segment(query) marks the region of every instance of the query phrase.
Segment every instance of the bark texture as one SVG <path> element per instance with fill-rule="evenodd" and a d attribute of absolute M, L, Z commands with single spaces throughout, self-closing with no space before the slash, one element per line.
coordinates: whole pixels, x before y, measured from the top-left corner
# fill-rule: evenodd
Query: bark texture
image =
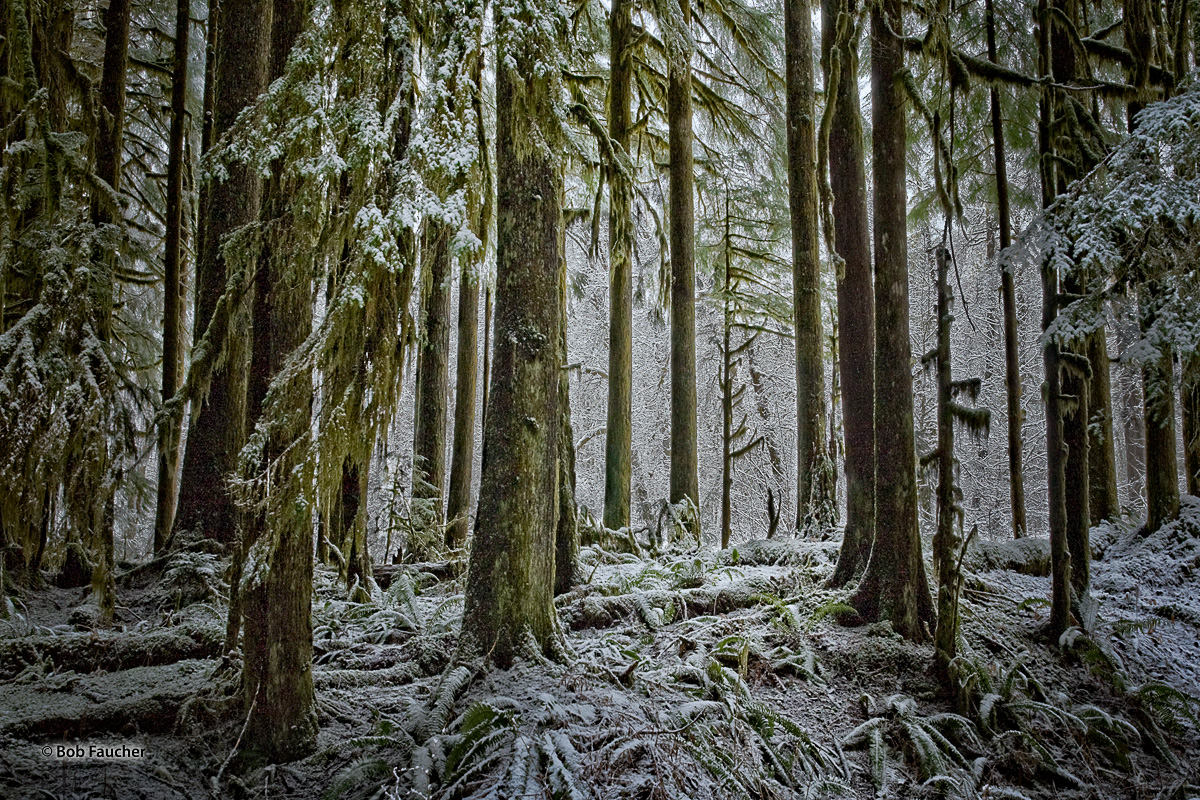
<path fill-rule="evenodd" d="M 667 100 L 669 135 L 669 231 L 671 270 L 671 448 L 669 498 L 672 505 L 686 499 L 699 508 L 698 479 L 695 308 L 693 136 L 692 131 L 691 46 L 686 29 L 675 34 L 677 52 L 669 52 Z M 689 0 L 679 0 L 683 26 L 689 25 L 691 17 Z M 699 539 L 699 517 L 697 513 L 693 535 Z"/>
<path fill-rule="evenodd" d="M 1048 338 L 1043 343 L 1044 389 L 1047 435 L 1048 517 L 1051 558 L 1052 595 L 1048 635 L 1055 642 L 1068 625 L 1070 617 L 1070 559 L 1067 542 L 1066 479 L 1065 469 L 1066 457 L 1061 406 L 1062 400 L 1059 347 L 1056 341 Z M 1051 138 L 1051 89 L 1045 88 L 1039 102 L 1039 155 L 1042 204 L 1044 209 L 1052 203 L 1055 195 L 1056 179 Z M 1057 269 L 1048 257 L 1041 263 L 1042 295 L 1042 331 L 1046 331 L 1057 317 L 1059 290 Z M 1048 0 L 1039 0 L 1035 20 L 1039 30 L 1039 74 L 1048 77 L 1050 73 L 1050 13 Z"/>
<path fill-rule="evenodd" d="M 913 640 L 927 639 L 934 612 L 926 576 L 919 535 L 915 465 L 907 255 L 906 134 L 905 90 L 903 86 L 902 3 L 898 0 L 884 0 L 871 10 L 873 160 L 874 170 L 874 236 L 876 343 L 875 375 L 876 471 L 876 534 L 871 556 L 859 588 L 848 603 L 867 621 L 887 619 L 898 633 Z"/>
<path fill-rule="evenodd" d="M 184 288 L 182 264 L 183 240 L 183 181 L 190 22 L 190 0 L 178 0 L 176 12 L 175 47 L 174 51 L 166 195 L 166 225 L 164 263 L 163 365 L 161 379 L 161 393 L 164 404 L 179 390 L 183 360 L 183 320 Z M 173 526 L 178 485 L 178 462 L 182 416 L 162 420 L 158 441 L 158 478 L 153 546 L 155 553 L 161 553 L 166 547 Z"/>
<path fill-rule="evenodd" d="M 1022 428 L 1024 416 L 1021 406 L 1022 389 L 1018 348 L 1018 332 L 1014 275 L 1001 261 L 1000 273 L 1005 355 L 1005 372 L 1010 499 L 1013 533 L 1016 538 L 1024 536 L 1027 530 L 1027 523 L 1022 462 L 1023 446 Z M 1011 216 L 1002 110 L 999 88 L 994 85 L 990 91 L 990 105 L 997 200 L 997 216 L 1001 255 L 1011 246 Z M 995 38 L 995 17 L 992 0 L 986 0 L 986 15 L 988 58 L 991 63 L 999 63 Z"/>
<path fill-rule="evenodd" d="M 632 176 L 626 171 L 627 159 L 610 166 L 608 177 L 610 190 L 609 228 L 610 312 L 607 421 L 606 425 L 604 526 L 619 529 L 630 525 L 632 443 L 631 439 L 632 353 L 632 266 L 633 238 L 632 215 L 633 197 Z M 628 156 L 632 127 L 630 106 L 633 68 L 632 55 L 633 28 L 630 0 L 614 0 L 610 17 L 609 136 L 622 155 Z"/>
<path fill-rule="evenodd" d="M 416 541 L 410 541 L 407 548 L 413 560 L 426 561 L 437 557 L 444 539 L 440 529 L 444 521 L 442 502 L 445 473 L 445 463 L 449 359 L 451 258 L 450 249 L 451 229 L 443 222 L 431 220 L 426 223 L 422 251 L 421 294 L 421 315 L 419 327 L 413 457 L 413 510 Z"/>
<path fill-rule="evenodd" d="M 236 468 L 236 458 L 246 439 L 246 401 L 249 364 L 249 344 L 243 332 L 250 328 L 249 303 L 239 297 L 230 319 L 223 366 L 214 371 L 205 401 L 194 409 L 183 460 L 175 527 L 180 530 L 199 531 L 207 537 L 228 544 L 234 543 L 238 526 L 234 505 L 225 480 Z M 272 7 L 270 0 L 246 0 L 222 6 L 215 54 L 212 138 L 219 139 L 232 125 L 240 111 L 253 102 L 268 85 Z M 225 180 L 211 182 L 202 211 L 202 244 L 196 264 L 194 343 L 198 345 L 226 287 L 228 274 L 221 246 L 226 236 L 258 218 L 263 182 L 255 170 L 240 163 L 229 164 Z"/>
<path fill-rule="evenodd" d="M 1121 512 L 1116 477 L 1110 362 L 1105 331 L 1101 329 L 1088 338 L 1087 353 L 1092 373 L 1088 389 L 1090 402 L 1089 439 L 1089 506 L 1091 523 L 1094 527 L 1104 520 L 1116 518 Z"/>
<path fill-rule="evenodd" d="M 484 437 L 479 508 L 465 590 L 465 604 L 459 650 L 460 658 L 487 657 L 502 668 L 532 651 L 554 652 L 561 636 L 553 603 L 556 533 L 559 506 L 560 350 L 560 307 L 561 145 L 556 121 L 558 88 L 556 71 L 537 71 L 534 65 L 557 56 L 557 43 L 546 40 L 548 26 L 539 18 L 554 18 L 556 8 L 546 0 L 516 10 L 495 8 L 498 47 L 496 75 L 498 232 L 494 362 Z"/>
<path fill-rule="evenodd" d="M 289 356 L 311 331 L 313 290 L 311 275 L 294 265 L 305 263 L 295 255 L 286 232 L 294 228 L 287 201 L 289 193 L 280 162 L 274 163 L 263 210 L 267 230 L 276 232 L 260 253 L 255 286 L 249 412 L 267 434 L 259 470 L 275 488 L 263 498 L 264 507 L 249 513 L 245 541 L 246 562 L 241 583 L 244 660 L 241 687 L 247 710 L 247 738 L 251 752 L 270 762 L 290 761 L 308 754 L 315 747 L 318 723 L 312 672 L 312 635 L 313 529 L 309 498 L 304 497 L 302 473 L 306 448 L 294 445 L 307 437 L 310 425 L 309 405 L 282 413 L 264 406 L 271 381 L 288 381 L 288 399 L 312 401 L 311 376 L 303 370 L 293 375 L 281 374 Z M 274 0 L 271 48 L 271 78 L 282 75 L 289 54 L 308 17 L 307 0 Z"/>
<path fill-rule="evenodd" d="M 835 249 L 844 262 L 837 277 L 839 354 L 845 444 L 846 524 L 837 567 L 830 582 L 833 587 L 845 585 L 866 567 L 875 534 L 875 507 L 874 356 L 875 344 L 874 300 L 862 124 L 858 86 L 858 30 L 850 28 L 842 42 L 834 38 L 838 13 L 855 14 L 854 6 L 842 0 L 823 0 L 823 62 L 829 65 L 838 58 L 836 98 L 829 134 L 828 155 L 835 225 Z M 832 72 L 827 68 L 827 82 Z"/>
<path fill-rule="evenodd" d="M 820 266 L 816 156 L 811 6 L 809 0 L 786 0 L 785 8 L 787 135 L 789 193 L 792 246 L 793 307 L 796 350 L 797 419 L 797 529 L 829 524 L 833 505 L 827 467 L 825 433 L 825 402 L 823 356 L 824 342 L 820 294 Z"/>
<path fill-rule="evenodd" d="M 479 276 L 474 265 L 465 259 L 460 275 L 454 422 L 451 463 L 448 494 L 446 544 L 450 549 L 462 547 L 466 542 L 470 522 L 474 445 L 475 410 L 477 393 Z"/>
<path fill-rule="evenodd" d="M 1143 388 L 1146 437 L 1146 469 L 1147 531 L 1151 533 L 1179 515 L 1180 502 L 1177 468 L 1174 391 L 1172 383 L 1172 356 L 1166 345 L 1159 345 L 1163 353 L 1143 369 Z"/>

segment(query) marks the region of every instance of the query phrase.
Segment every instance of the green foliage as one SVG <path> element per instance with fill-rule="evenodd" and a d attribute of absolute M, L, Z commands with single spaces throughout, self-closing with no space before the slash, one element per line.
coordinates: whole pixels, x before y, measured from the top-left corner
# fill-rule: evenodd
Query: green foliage
<path fill-rule="evenodd" d="M 977 747 L 980 743 L 973 724 L 965 718 L 956 714 L 942 713 L 925 716 L 920 714 L 915 701 L 903 695 L 893 695 L 873 710 L 871 718 L 854 729 L 843 738 L 841 746 L 851 749 L 866 749 L 872 781 L 881 793 L 885 792 L 889 783 L 889 759 L 892 751 L 899 751 L 916 770 L 920 779 L 930 785 L 942 783 L 964 792 L 974 788 L 978 781 L 973 764 L 962 751 L 963 746 Z"/>

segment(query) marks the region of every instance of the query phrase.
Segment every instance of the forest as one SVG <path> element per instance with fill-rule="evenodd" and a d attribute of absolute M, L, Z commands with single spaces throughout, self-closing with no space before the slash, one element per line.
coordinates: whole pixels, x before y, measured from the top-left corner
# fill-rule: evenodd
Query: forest
<path fill-rule="evenodd" d="M 0 0 L 0 796 L 18 798 L 638 799 L 941 798 L 1200 799 L 1200 1 L 1164 0 Z"/>

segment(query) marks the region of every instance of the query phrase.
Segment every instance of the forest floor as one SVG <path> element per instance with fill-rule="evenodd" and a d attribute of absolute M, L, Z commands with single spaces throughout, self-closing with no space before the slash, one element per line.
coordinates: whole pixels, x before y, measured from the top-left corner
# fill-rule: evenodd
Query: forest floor
<path fill-rule="evenodd" d="M 1200 739 L 1197 734 L 1200 687 L 1200 500 L 1185 498 L 1182 519 L 1146 538 L 1128 521 L 1093 529 L 1093 588 L 1100 612 L 1090 632 L 1072 628 L 1054 648 L 1043 637 L 1049 594 L 1045 542 L 983 544 L 968 556 L 958 691 L 945 692 L 928 674 L 933 648 L 904 641 L 885 624 L 847 629 L 836 622 L 843 593 L 823 588 L 837 558 L 836 544 L 781 539 L 646 558 L 585 547 L 579 587 L 557 601 L 569 658 L 483 673 L 452 664 L 463 578 L 441 580 L 417 568 L 396 571 L 370 602 L 349 602 L 334 573 L 318 568 L 313 634 L 320 731 L 317 753 L 293 764 L 249 770 L 237 759 L 244 719 L 236 701 L 238 664 L 220 656 L 225 616 L 221 562 L 213 554 L 181 553 L 152 579 L 145 569 L 122 580 L 118 629 L 94 631 L 85 589 L 26 591 L 15 614 L 0 623 L 0 796 L 16 798 L 327 797 L 670 798 L 785 797 L 1190 798 L 1200 796 Z"/>

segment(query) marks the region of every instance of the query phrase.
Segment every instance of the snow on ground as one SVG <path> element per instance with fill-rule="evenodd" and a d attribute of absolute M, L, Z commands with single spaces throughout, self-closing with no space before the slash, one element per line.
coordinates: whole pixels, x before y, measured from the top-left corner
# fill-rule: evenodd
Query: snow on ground
<path fill-rule="evenodd" d="M 79 590 L 28 592 L 24 617 L 0 624 L 0 665 L 10 683 L 0 689 L 0 795 L 7 797 L 689 797 L 1192 797 L 1200 795 L 1194 698 L 1200 691 L 1200 501 L 1186 497 L 1181 519 L 1146 538 L 1125 520 L 1094 530 L 1093 590 L 1100 607 L 1094 632 L 1070 631 L 1061 652 L 1043 641 L 1050 579 L 1006 569 L 984 568 L 967 576 L 959 692 L 946 694 L 927 673 L 933 649 L 898 638 L 886 624 L 847 629 L 836 623 L 842 593 L 824 588 L 837 556 L 836 544 L 782 540 L 746 543 L 727 551 L 671 552 L 649 560 L 587 547 L 581 560 L 585 583 L 558 601 L 569 663 L 529 662 L 505 672 L 451 664 L 462 602 L 461 579 L 438 581 L 426 572 L 402 571 L 368 603 L 348 603 L 335 575 L 320 569 L 314 612 L 315 677 L 321 726 L 318 753 L 296 764 L 244 770 L 232 756 L 243 720 L 235 710 L 236 664 L 212 657 L 151 664 L 115 664 L 114 647 L 135 655 L 137 642 L 205 643 L 204 630 L 219 626 L 223 609 L 210 562 L 192 563 L 193 584 L 177 568 L 174 593 L 146 585 L 123 592 L 125 634 L 87 634 Z M 144 746 L 145 756 L 123 760 L 45 756 L 40 748 L 75 743 Z M 86 674 L 81 665 L 88 656 L 119 670 Z M 80 671 L 63 671 L 45 653 L 51 652 Z"/>

